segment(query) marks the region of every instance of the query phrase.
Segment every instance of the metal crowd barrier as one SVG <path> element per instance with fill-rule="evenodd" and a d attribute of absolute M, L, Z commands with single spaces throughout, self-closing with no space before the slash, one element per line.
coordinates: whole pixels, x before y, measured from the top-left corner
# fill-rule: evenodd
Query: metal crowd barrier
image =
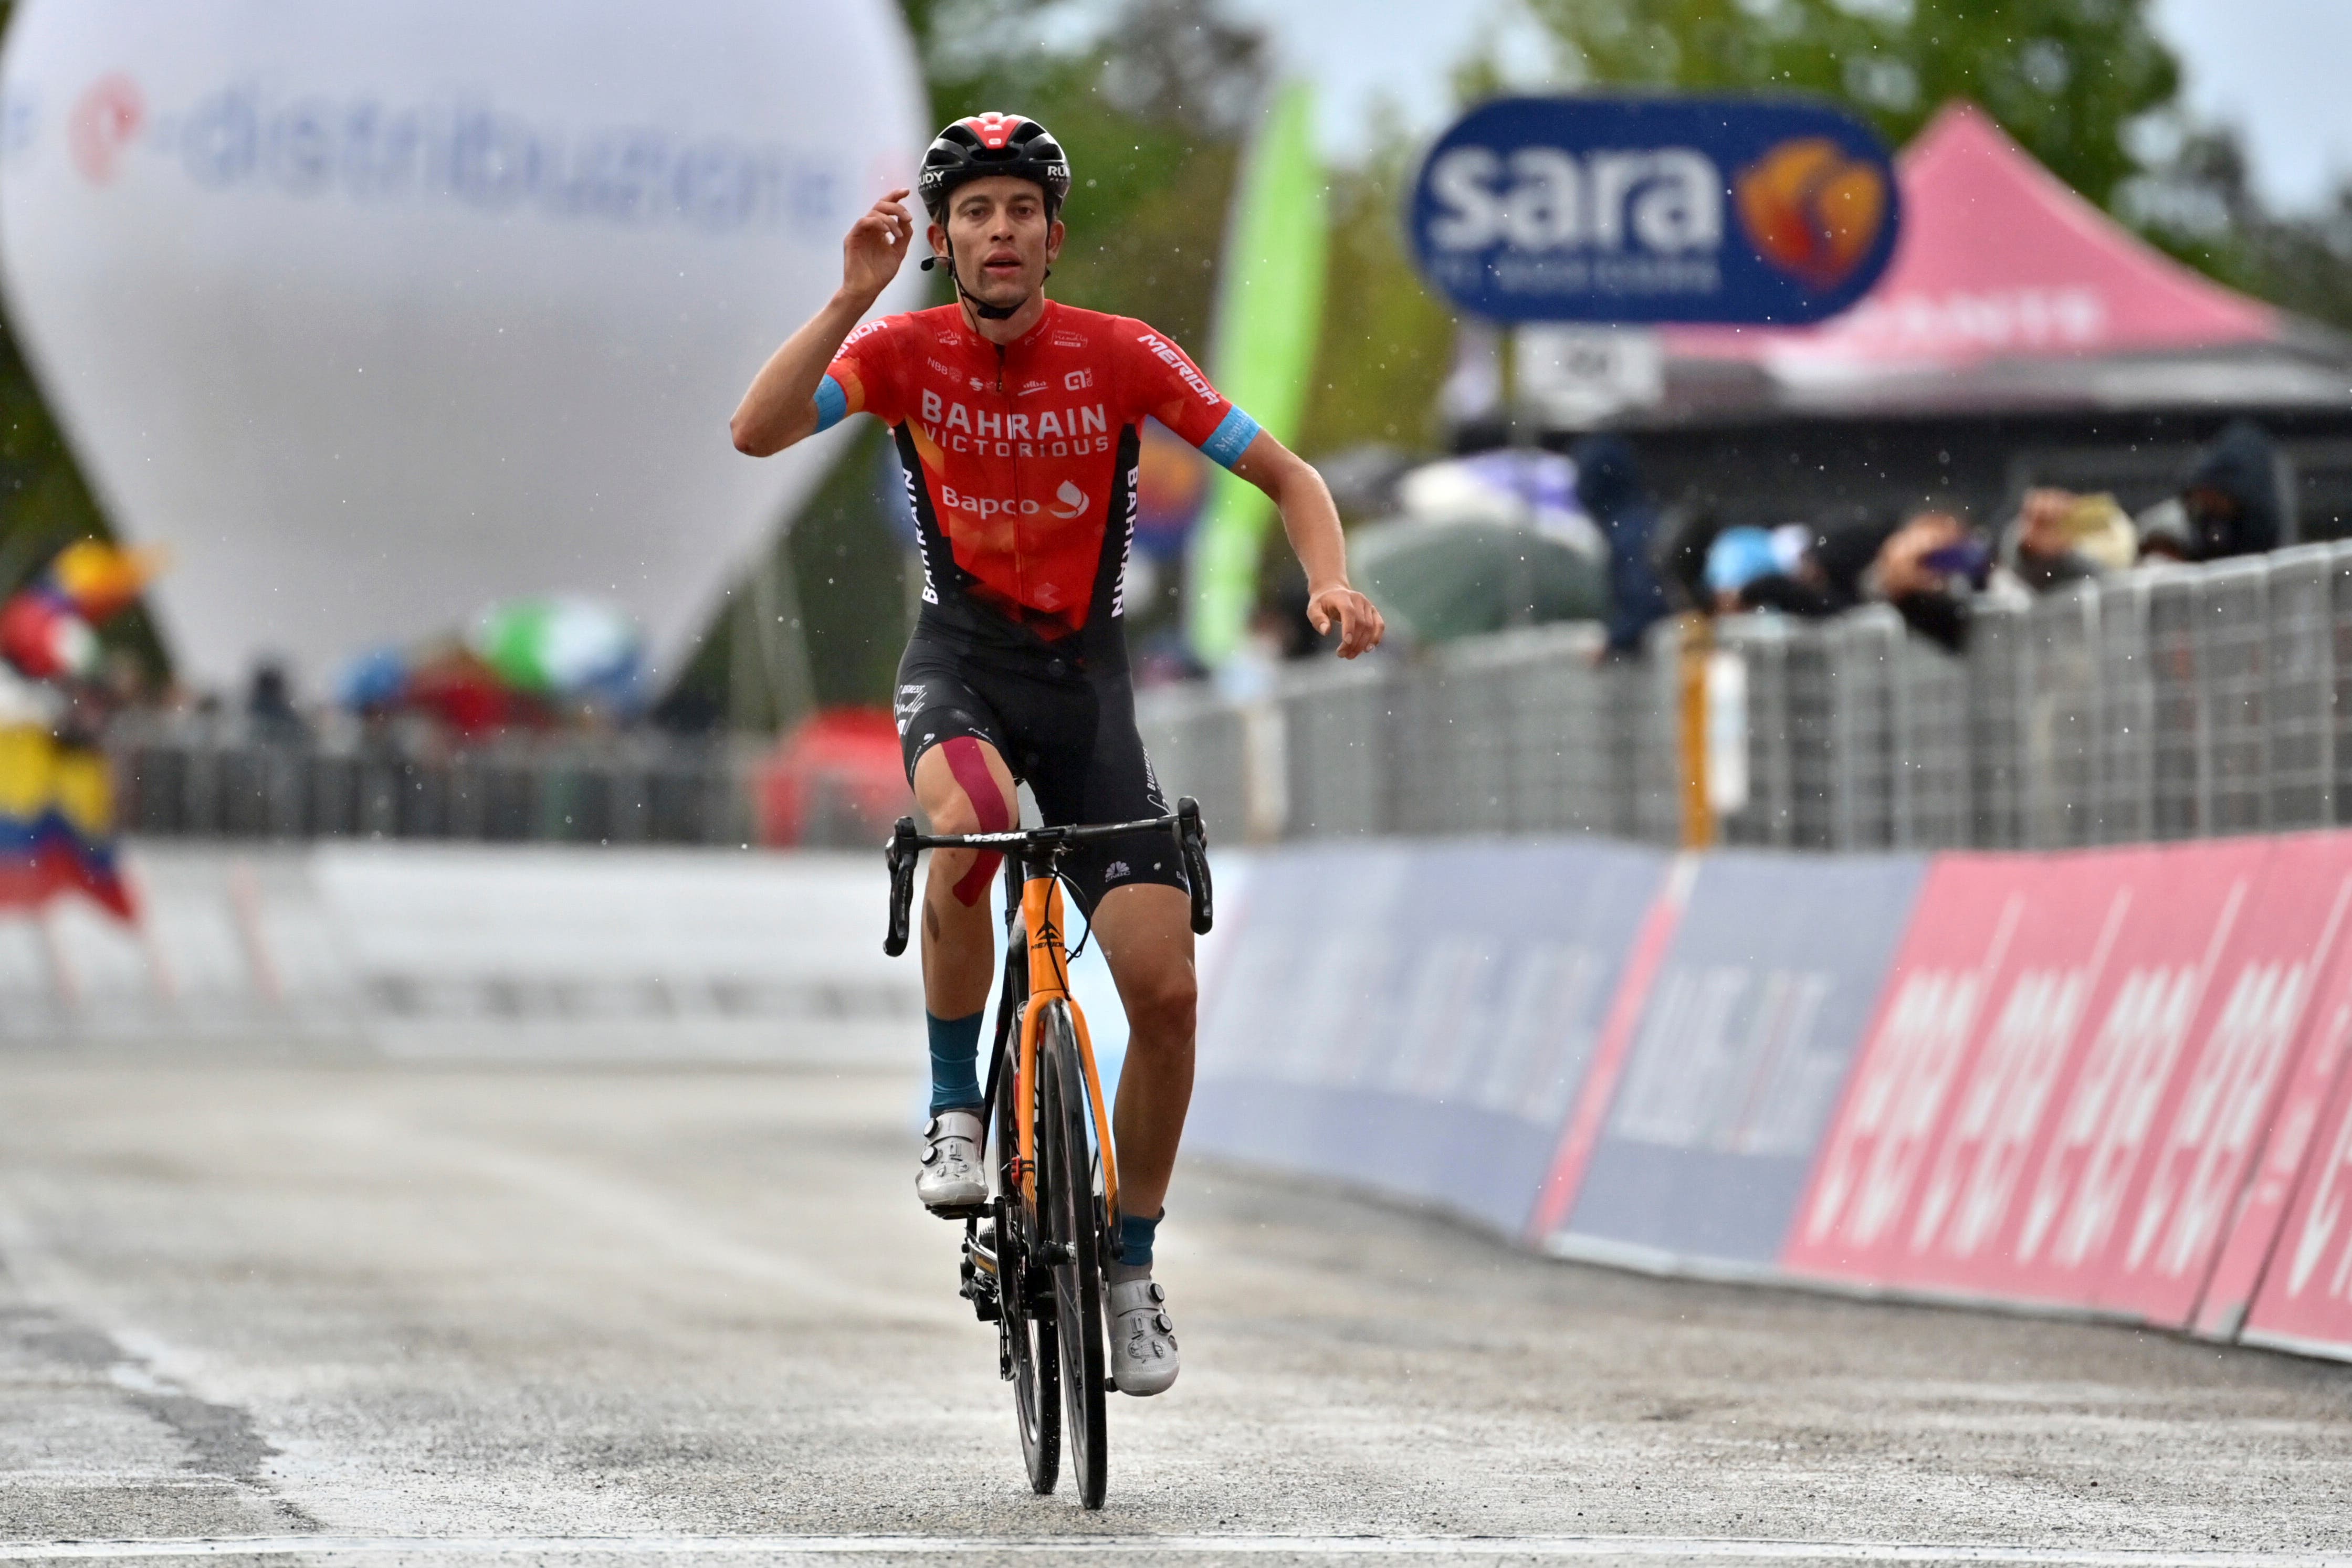
<path fill-rule="evenodd" d="M 1806 850 L 2070 847 L 2352 824 L 2352 543 L 2307 546 L 2207 567 L 2151 567 L 2025 600 L 1979 599 L 1964 657 L 1915 636 L 1884 606 L 1815 623 L 1764 615 L 1717 622 L 1713 646 L 1743 666 L 1746 798 L 1718 821 L 1723 841 Z M 1522 630 L 1344 666 L 1323 661 L 1283 669 L 1261 700 L 1235 704 L 1198 688 L 1144 694 L 1139 711 L 1164 783 L 1202 799 L 1222 840 L 1580 831 L 1670 844 L 1681 835 L 1680 626 L 1659 627 L 1641 661 L 1601 662 L 1595 627 Z"/>
<path fill-rule="evenodd" d="M 482 745 L 451 747 L 405 728 L 344 729 L 320 735 L 217 715 L 131 716 L 118 721 L 110 733 L 118 821 L 129 831 L 163 837 L 262 839 L 400 838 L 601 843 L 742 843 L 750 838 L 749 757 L 727 741 L 696 742 L 645 734 L 504 738 Z"/>
<path fill-rule="evenodd" d="M 2027 601 L 1979 600 L 1963 658 L 1918 639 L 1885 606 L 1820 622 L 1740 616 L 1715 623 L 1714 649 L 1739 664 L 1746 796 L 1718 821 L 1723 841 L 1802 850 L 2069 847 L 2352 824 L 2352 543 L 2300 547 L 2256 559 L 2123 573 Z M 1683 830 L 1681 625 L 1656 627 L 1641 659 L 1603 661 L 1595 626 L 1523 629 L 1405 655 L 1301 663 L 1276 672 L 1249 701 L 1190 685 L 1142 693 L 1138 716 L 1163 784 L 1201 800 L 1218 841 L 1575 832 L 1673 844 Z M 122 823 L 143 834 L 290 839 L 377 836 L 591 842 L 741 843 L 751 836 L 750 753 L 730 741 L 692 742 L 643 734 L 526 738 L 454 749 L 399 727 L 286 735 L 228 716 L 131 716 L 110 736 Z"/>

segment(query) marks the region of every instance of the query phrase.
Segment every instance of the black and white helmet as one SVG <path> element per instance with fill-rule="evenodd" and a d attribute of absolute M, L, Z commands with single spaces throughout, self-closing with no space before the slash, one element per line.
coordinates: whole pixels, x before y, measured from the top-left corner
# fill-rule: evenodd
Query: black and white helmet
<path fill-rule="evenodd" d="M 934 222 L 944 223 L 947 202 L 954 190 L 971 180 L 999 174 L 1034 182 L 1045 191 L 1048 221 L 1057 216 L 1072 185 L 1068 158 L 1057 140 L 1040 123 L 1018 115 L 987 112 L 954 121 L 942 130 L 926 152 L 919 177 L 918 193 Z"/>

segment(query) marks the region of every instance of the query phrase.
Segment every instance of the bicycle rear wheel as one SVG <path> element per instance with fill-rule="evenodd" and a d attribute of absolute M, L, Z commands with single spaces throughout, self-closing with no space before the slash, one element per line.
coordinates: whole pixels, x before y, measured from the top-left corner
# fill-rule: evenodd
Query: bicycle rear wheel
<path fill-rule="evenodd" d="M 1040 1265 L 1045 1228 L 1039 1208 L 1024 1199 L 1013 1169 L 1018 1155 L 1017 1094 L 1032 1092 L 1033 1085 L 1020 1083 L 1009 1068 L 997 1088 L 995 1118 L 1001 1199 L 997 1205 L 1001 1356 L 1005 1375 L 1013 1383 L 1018 1434 L 1028 1478 L 1036 1494 L 1051 1494 L 1058 1481 L 1061 1436 L 1060 1373 L 1055 1306 L 1051 1290 L 1044 1288 L 1047 1273 Z"/>
<path fill-rule="evenodd" d="M 1072 1458 L 1084 1508 L 1100 1509 L 1107 1487 L 1106 1352 L 1098 1224 L 1097 1162 L 1088 1138 L 1089 1098 L 1067 1006 L 1056 1003 L 1045 1012 L 1039 1046 L 1040 1103 L 1037 1128 L 1040 1198 L 1054 1260 L 1052 1270 L 1055 1327 Z"/>

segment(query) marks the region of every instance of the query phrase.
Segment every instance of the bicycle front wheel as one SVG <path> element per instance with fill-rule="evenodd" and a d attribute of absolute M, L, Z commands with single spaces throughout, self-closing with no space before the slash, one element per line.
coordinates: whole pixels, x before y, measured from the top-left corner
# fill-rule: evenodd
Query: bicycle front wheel
<path fill-rule="evenodd" d="M 1048 1281 L 1045 1183 L 1038 1183 L 1038 1203 L 1024 1198 L 1017 1176 L 1018 1132 L 1014 1109 L 1020 1095 L 1031 1092 L 1034 1085 L 1016 1082 L 1017 1050 L 1002 1066 L 995 1094 L 999 1201 L 997 1206 L 1001 1354 L 1003 1374 L 1013 1385 L 1018 1434 L 1025 1468 L 1034 1493 L 1050 1495 L 1059 1480 L 1061 1404 L 1055 1303 Z M 1025 972 L 1008 960 L 1003 1005 L 1008 1019 L 1017 1019 L 1025 989 Z M 1018 1023 L 1009 1025 L 1017 1041 Z"/>
<path fill-rule="evenodd" d="M 1106 1395 L 1107 1369 L 1099 1225 L 1098 1162 L 1089 1138 L 1090 1101 L 1067 1005 L 1056 1004 L 1041 1019 L 1037 1155 L 1045 1232 L 1052 1245 L 1055 1329 L 1072 1462 L 1085 1508 L 1100 1509 L 1107 1488 Z"/>

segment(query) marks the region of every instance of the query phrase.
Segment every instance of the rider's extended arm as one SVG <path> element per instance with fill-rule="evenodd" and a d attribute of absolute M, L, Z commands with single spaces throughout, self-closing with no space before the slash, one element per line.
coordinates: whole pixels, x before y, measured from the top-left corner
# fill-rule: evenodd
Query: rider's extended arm
<path fill-rule="evenodd" d="M 1231 471 L 1259 487 L 1276 502 L 1292 549 L 1307 572 L 1310 594 L 1322 588 L 1349 586 L 1342 528 L 1328 489 L 1318 472 L 1266 432 L 1261 431 L 1234 463 Z"/>
<path fill-rule="evenodd" d="M 772 455 L 816 432 L 820 420 L 814 398 L 824 373 L 845 339 L 873 304 L 872 297 L 857 298 L 844 287 L 773 353 L 757 374 L 730 421 L 730 433 L 737 450 L 752 456 Z"/>
<path fill-rule="evenodd" d="M 1307 573 L 1309 595 L 1307 615 L 1318 632 L 1328 631 L 1334 616 L 1341 626 L 1340 656 L 1351 658 L 1381 641 L 1385 626 L 1378 610 L 1349 583 L 1343 529 L 1327 485 L 1314 466 L 1287 449 L 1270 434 L 1261 431 L 1231 466 L 1233 472 L 1264 490 L 1276 504 L 1291 547 Z"/>
<path fill-rule="evenodd" d="M 900 202 L 909 193 L 899 189 L 882 198 L 853 225 L 844 243 L 844 282 L 830 300 L 776 350 L 758 372 L 730 423 L 736 449 L 753 456 L 769 456 L 815 433 L 821 423 L 814 398 L 827 368 L 847 337 L 896 274 L 912 237 L 912 219 Z"/>

